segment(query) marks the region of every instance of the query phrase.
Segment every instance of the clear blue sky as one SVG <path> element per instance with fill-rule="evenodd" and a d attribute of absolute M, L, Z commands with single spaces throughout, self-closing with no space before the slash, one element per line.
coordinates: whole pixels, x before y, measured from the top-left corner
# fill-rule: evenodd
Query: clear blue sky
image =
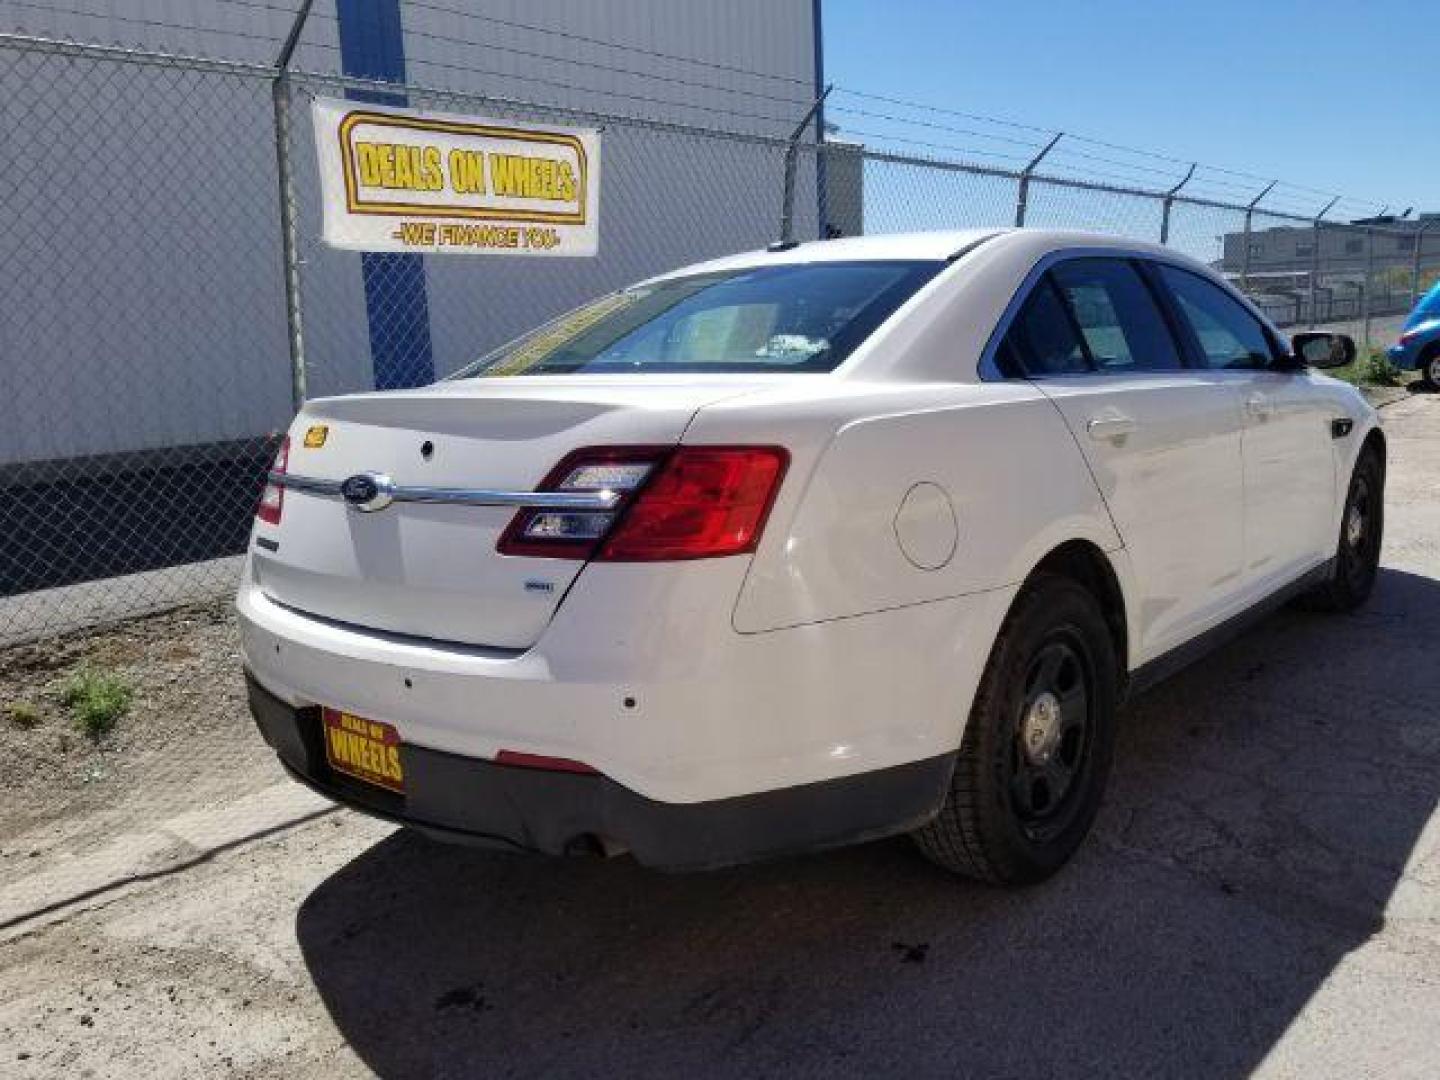
<path fill-rule="evenodd" d="M 1052 0 L 823 0 L 827 79 L 845 87 L 1071 132 L 1367 200 L 1369 208 L 1440 210 L 1440 139 L 1434 135 L 1440 103 L 1440 16 L 1436 0 L 1249 0 Z M 1023 154 L 1021 145 L 838 110 L 847 107 L 1023 140 L 1037 134 L 837 95 L 830 118 L 845 128 L 910 139 L 917 152 L 955 157 L 954 151 L 924 149 L 921 142 Z M 1090 168 L 1162 184 L 1167 163 L 1075 143 L 1075 147 L 1127 167 L 1071 157 L 1072 172 Z M 1276 189 L 1286 208 L 1300 209 L 1310 199 L 1317 210 L 1324 197 L 1291 189 Z M 1220 195 L 1222 182 L 1245 186 L 1248 180 L 1213 172 L 1211 194 Z M 1339 211 L 1364 214 L 1366 207 L 1350 201 Z"/>

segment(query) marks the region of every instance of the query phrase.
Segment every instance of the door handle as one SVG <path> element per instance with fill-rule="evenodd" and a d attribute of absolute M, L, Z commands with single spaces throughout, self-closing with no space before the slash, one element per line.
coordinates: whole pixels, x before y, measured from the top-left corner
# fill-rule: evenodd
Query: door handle
<path fill-rule="evenodd" d="M 1122 438 L 1133 433 L 1138 427 L 1137 422 L 1129 416 L 1111 414 L 1091 418 L 1088 422 L 1087 431 L 1091 438 L 1099 441 Z"/>
<path fill-rule="evenodd" d="M 1274 407 L 1269 398 L 1261 394 L 1256 393 L 1248 396 L 1245 401 L 1244 405 L 1247 415 L 1257 420 L 1264 420 L 1270 417 L 1274 411 Z"/>

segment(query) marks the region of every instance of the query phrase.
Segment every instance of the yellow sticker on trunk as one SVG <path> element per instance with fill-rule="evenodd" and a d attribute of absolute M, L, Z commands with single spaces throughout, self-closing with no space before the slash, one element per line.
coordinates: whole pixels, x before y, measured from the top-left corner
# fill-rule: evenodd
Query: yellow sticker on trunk
<path fill-rule="evenodd" d="M 307 429 L 303 442 L 304 446 L 311 449 L 323 447 L 328 436 L 328 425 L 313 425 Z"/>

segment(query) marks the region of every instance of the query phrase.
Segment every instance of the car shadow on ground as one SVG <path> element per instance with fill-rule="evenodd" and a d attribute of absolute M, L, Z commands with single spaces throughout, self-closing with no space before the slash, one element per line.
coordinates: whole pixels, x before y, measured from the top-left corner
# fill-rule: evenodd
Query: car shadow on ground
<path fill-rule="evenodd" d="M 1247 1075 L 1269 1052 L 1339 961 L 1376 931 L 1440 789 L 1440 716 L 1435 709 L 1432 643 L 1440 629 L 1440 581 L 1387 569 L 1365 611 L 1341 618 L 1287 611 L 1130 706 L 1098 831 L 1073 864 L 1045 886 L 1009 893 L 949 879 L 923 862 L 902 839 L 751 868 L 669 877 L 620 861 L 550 861 L 437 845 L 402 830 L 375 846 L 318 886 L 298 912 L 297 935 L 314 981 L 342 1036 L 380 1076 L 755 1075 Z"/>

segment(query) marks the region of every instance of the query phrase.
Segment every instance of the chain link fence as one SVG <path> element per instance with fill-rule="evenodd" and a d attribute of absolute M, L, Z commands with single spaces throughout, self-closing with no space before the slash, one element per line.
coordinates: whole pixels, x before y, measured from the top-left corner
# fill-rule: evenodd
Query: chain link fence
<path fill-rule="evenodd" d="M 10 272 L 0 285 L 0 390 L 7 413 L 0 443 L 0 640 L 17 640 L 226 592 L 232 587 L 266 464 L 299 398 L 426 383 L 562 310 L 650 274 L 774 241 L 782 228 L 787 158 L 794 159 L 790 231 L 801 240 L 918 229 L 1023 225 L 1097 230 L 1171 245 L 1226 273 L 1282 327 L 1341 323 L 1370 345 L 1385 338 L 1383 320 L 1407 310 L 1440 269 L 1440 233 L 1413 222 L 1340 223 L 1189 196 L 1181 189 L 1148 190 L 1047 173 L 1043 157 L 1018 170 L 890 152 L 847 141 L 816 142 L 812 126 L 797 140 L 538 105 L 495 96 L 0 34 L 0 138 L 10 155 L 9 225 L 0 241 Z M 344 96 L 503 119 L 599 127 L 604 145 L 603 229 L 598 257 L 569 261 L 347 253 L 324 246 L 310 99 Z"/>
<path fill-rule="evenodd" d="M 0 281 L 0 396 L 5 412 L 0 445 L 0 639 L 23 637 L 121 614 L 150 610 L 229 588 L 246 539 L 260 475 L 290 410 L 284 298 L 278 247 L 275 140 L 267 86 L 244 68 L 6 39 L 0 43 L 0 141 L 7 155 L 6 227 L 0 234 L 6 273 Z"/>

